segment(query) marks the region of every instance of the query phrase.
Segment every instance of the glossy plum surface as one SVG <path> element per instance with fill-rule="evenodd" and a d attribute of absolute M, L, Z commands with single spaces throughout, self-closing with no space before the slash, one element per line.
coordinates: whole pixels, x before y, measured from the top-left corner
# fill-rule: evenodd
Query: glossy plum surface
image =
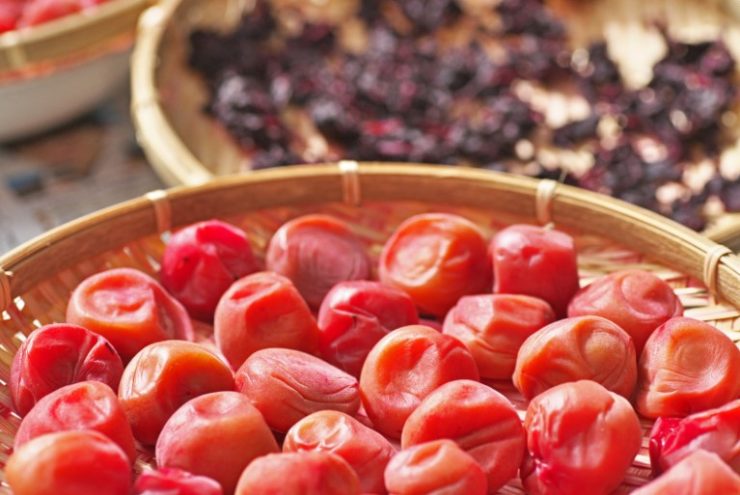
<path fill-rule="evenodd" d="M 375 429 L 392 438 L 400 438 L 403 426 L 409 416 L 423 399 L 442 384 L 459 379 L 480 379 L 474 358 L 461 342 L 428 327 L 413 325 L 392 332 L 379 341 L 369 354 L 362 369 L 360 380 L 360 392 L 363 406 Z"/>
<path fill-rule="evenodd" d="M 492 240 L 490 247 L 494 270 L 494 292 L 502 294 L 522 294 L 540 298 L 548 302 L 559 318 L 565 317 L 570 300 L 579 288 L 579 282 L 576 252 L 573 238 L 564 232 L 530 225 L 512 225 L 498 232 Z"/>
<path fill-rule="evenodd" d="M 234 226 L 218 220 L 210 220 L 191 225 L 174 233 L 167 244 L 161 261 L 160 279 L 163 286 L 182 303 L 192 317 L 207 321 L 212 321 L 217 302 L 234 281 L 258 270 L 258 265 L 253 254 L 249 240 L 243 231 Z"/>
<path fill-rule="evenodd" d="M 412 299 L 401 290 L 372 281 L 351 281 L 338 283 L 327 295 L 321 305 L 318 317 L 318 324 L 320 331 L 320 348 L 322 357 L 329 362 L 355 376 L 359 376 L 364 361 L 373 346 L 384 336 L 391 331 L 401 327 L 419 323 L 418 315 Z"/>
<path fill-rule="evenodd" d="M 316 322 L 308 306 L 291 281 L 284 276 L 271 272 L 259 272 L 247 276 L 235 282 L 223 295 L 216 309 L 214 321 L 214 332 L 216 344 L 234 369 L 238 369 L 251 354 L 258 350 L 273 347 L 292 348 L 314 354 L 318 350 L 319 332 Z"/>
<path fill-rule="evenodd" d="M 379 278 L 385 284 L 394 286 L 406 292 L 411 297 L 421 313 L 442 318 L 461 296 L 486 292 L 490 286 L 490 263 L 486 249 L 486 240 L 476 225 L 461 216 L 439 213 L 429 213 L 414 216 L 403 222 L 385 243 L 380 259 Z"/>
<path fill-rule="evenodd" d="M 223 495 L 223 491 L 218 482 L 204 476 L 200 476 L 175 468 L 159 468 L 157 469 L 144 471 L 138 477 L 134 485 L 134 495 Z"/>
<path fill-rule="evenodd" d="M 359 386 L 356 378 L 316 357 L 296 350 L 279 348 L 258 350 L 248 358 L 236 373 L 236 388 L 247 397 L 256 408 L 260 411 L 271 428 L 284 433 L 297 422 L 312 413 L 323 410 L 335 410 L 354 415 L 360 407 Z"/>
<path fill-rule="evenodd" d="M 454 337 L 463 342 L 474 357 L 482 378 L 498 380 L 509 380 L 514 372 L 517 355 L 521 346 L 528 337 L 555 319 L 555 313 L 544 300 L 528 296 L 504 294 L 464 296 L 448 313 L 444 322 L 443 333 Z"/>
<path fill-rule="evenodd" d="M 193 340 L 194 336 L 192 324 L 185 308 L 164 289 L 157 281 L 140 271 L 129 268 L 116 268 L 93 275 L 86 279 L 75 288 L 68 303 L 66 318 L 68 323 L 80 325 L 106 338 L 119 353 L 124 362 L 128 362 L 139 350 L 154 342 L 173 339 Z"/>
<path fill-rule="evenodd" d="M 149 345 L 138 353 L 127 366 L 122 377 L 118 393 L 120 402 L 132 427 L 136 439 L 146 445 L 153 445 L 165 423 L 178 408 L 193 397 L 216 391 L 232 391 L 235 387 L 233 373 L 223 360 L 199 344 L 181 341 L 165 341 Z"/>
<path fill-rule="evenodd" d="M 318 309 L 329 290 L 338 283 L 344 281 L 369 279 L 371 272 L 371 263 L 364 247 L 359 239 L 343 221 L 327 215 L 314 214 L 300 217 L 287 222 L 278 229 L 270 241 L 266 256 L 267 269 L 283 275 L 290 279 L 311 307 Z"/>
<path fill-rule="evenodd" d="M 634 491 L 632 495 L 727 495 L 740 493 L 740 475 L 731 469 L 715 454 L 698 449 L 671 468 L 658 478 Z"/>
<path fill-rule="evenodd" d="M 117 352 L 106 339 L 79 326 L 68 324 L 50 324 L 42 327 L 32 332 L 13 357 L 8 385 L 15 410 L 23 417 L 40 399 L 63 386 L 82 381 L 91 380 L 102 382 L 116 390 L 123 372 L 123 364 Z"/>

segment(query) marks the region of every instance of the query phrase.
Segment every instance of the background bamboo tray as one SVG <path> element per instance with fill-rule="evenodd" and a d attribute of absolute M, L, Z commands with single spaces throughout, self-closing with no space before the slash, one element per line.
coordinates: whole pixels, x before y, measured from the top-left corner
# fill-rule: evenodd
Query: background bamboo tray
<path fill-rule="evenodd" d="M 68 296 L 81 279 L 110 267 L 129 266 L 156 275 L 167 230 L 207 218 L 222 217 L 246 230 L 260 258 L 270 237 L 285 220 L 309 212 L 324 212 L 345 219 L 368 246 L 376 261 L 384 241 L 398 224 L 412 214 L 430 211 L 446 211 L 461 214 L 475 222 L 489 235 L 511 222 L 552 223 L 574 234 L 579 252 L 579 269 L 583 285 L 600 275 L 624 268 L 645 269 L 670 282 L 686 307 L 686 315 L 713 323 L 738 343 L 740 331 L 740 259 L 712 241 L 658 215 L 610 198 L 557 183 L 470 169 L 394 164 L 362 164 L 343 162 L 331 165 L 274 169 L 220 179 L 205 185 L 155 192 L 67 224 L 1 257 L 0 265 L 0 315 L 0 380 L 7 384 L 10 362 L 24 336 L 40 325 L 63 320 Z M 11 412 L 7 388 L 0 388 L 0 468 L 8 457 L 19 418 Z M 645 482 L 650 472 L 645 442 L 623 486 L 623 493 Z M 523 413 L 525 404 L 510 384 L 495 383 Z M 522 494 L 519 481 L 512 481 L 501 493 Z M 151 453 L 141 453 L 136 469 L 151 461 Z M 716 288 L 714 292 L 724 302 L 716 304 L 706 285 Z M 0 487 L 0 493 L 9 494 L 7 487 Z M 643 421 L 646 432 L 651 423 Z"/>
<path fill-rule="evenodd" d="M 139 35 L 132 59 L 132 111 L 139 141 L 152 165 L 163 180 L 169 185 L 200 184 L 216 176 L 245 171 L 248 167 L 242 151 L 224 128 L 201 111 L 209 97 L 203 81 L 187 67 L 188 36 L 194 29 L 206 27 L 224 31 L 234 26 L 250 2 L 243 0 L 164 0 L 144 13 L 140 21 Z M 613 56 L 631 85 L 639 85 L 660 55 L 661 40 L 655 29 L 645 30 L 656 19 L 664 19 L 673 37 L 686 41 L 716 38 L 721 34 L 736 57 L 740 61 L 740 0 L 548 0 L 549 4 L 560 13 L 569 30 L 574 46 L 584 46 L 596 39 L 606 38 Z M 740 214 L 724 215 L 707 232 L 712 238 L 740 249 Z M 339 0 L 327 0 L 321 4 L 328 9 Z M 736 153 L 740 157 L 740 138 Z"/>

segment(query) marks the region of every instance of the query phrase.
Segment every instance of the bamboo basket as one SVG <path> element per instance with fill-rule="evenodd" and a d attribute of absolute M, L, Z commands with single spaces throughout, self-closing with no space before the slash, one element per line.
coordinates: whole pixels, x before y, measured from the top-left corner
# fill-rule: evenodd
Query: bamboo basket
<path fill-rule="evenodd" d="M 206 116 L 201 111 L 208 97 L 205 85 L 187 66 L 188 34 L 195 29 L 206 27 L 224 31 L 235 25 L 250 2 L 243 0 L 165 0 L 145 11 L 139 22 L 139 34 L 132 58 L 132 113 L 139 141 L 156 172 L 168 185 L 199 184 L 218 176 L 242 172 L 250 168 L 241 149 L 222 126 Z M 722 34 L 736 57 L 740 61 L 740 4 L 735 0 L 549 0 L 550 4 L 561 14 L 568 27 L 575 46 L 585 46 L 590 41 L 606 36 L 612 53 L 631 85 L 639 85 L 645 79 L 645 72 L 660 56 L 660 43 L 654 30 L 645 31 L 644 26 L 656 19 L 665 19 L 672 35 L 679 39 L 693 41 L 716 37 Z M 725 215 L 706 232 L 713 238 L 740 250 L 740 214 Z M 740 138 L 736 147 L 740 154 Z"/>
<path fill-rule="evenodd" d="M 154 0 L 111 0 L 90 10 L 66 16 L 38 26 L 20 29 L 0 34 L 0 109 L 0 141 L 18 139 L 62 123 L 88 110 L 120 87 L 127 77 L 129 56 L 139 15 Z"/>
<path fill-rule="evenodd" d="M 579 254 L 578 261 L 582 285 L 601 275 L 627 267 L 648 270 L 670 283 L 686 308 L 686 315 L 711 323 L 739 343 L 740 331 L 740 258 L 723 246 L 658 215 L 611 198 L 553 182 L 469 169 L 415 165 L 343 162 L 318 166 L 289 167 L 224 178 L 202 185 L 155 192 L 83 218 L 56 229 L 0 257 L 0 380 L 7 384 L 11 359 L 26 334 L 44 324 L 63 320 L 68 297 L 76 285 L 88 275 L 113 267 L 135 267 L 156 276 L 167 232 L 176 227 L 218 216 L 246 230 L 260 258 L 273 232 L 286 220 L 313 211 L 342 217 L 365 242 L 374 261 L 392 230 L 411 214 L 433 211 L 454 212 L 469 218 L 489 234 L 513 222 L 551 223 L 575 236 Z M 20 419 L 11 411 L 7 387 L 0 388 L 0 467 L 5 466 Z M 624 494 L 649 479 L 647 438 L 620 491 Z M 510 384 L 499 383 L 495 386 L 513 400 L 522 415 L 526 405 Z M 499 493 L 522 494 L 521 484 L 515 479 Z M 151 462 L 151 452 L 141 452 L 136 467 L 137 471 Z M 651 422 L 643 421 L 647 433 Z M 10 493 L 3 484 L 0 493 Z"/>

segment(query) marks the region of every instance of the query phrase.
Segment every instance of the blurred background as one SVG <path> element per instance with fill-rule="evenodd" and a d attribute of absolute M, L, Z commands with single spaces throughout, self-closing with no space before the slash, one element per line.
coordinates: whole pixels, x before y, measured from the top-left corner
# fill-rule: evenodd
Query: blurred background
<path fill-rule="evenodd" d="M 723 242 L 733 243 L 740 234 L 740 134 L 736 60 L 740 53 L 740 3 L 736 0 L 332 0 L 0 0 L 0 253 L 73 218 L 165 186 L 200 183 L 217 176 L 268 167 L 346 159 L 454 164 L 552 179 L 608 194 L 657 212 Z"/>

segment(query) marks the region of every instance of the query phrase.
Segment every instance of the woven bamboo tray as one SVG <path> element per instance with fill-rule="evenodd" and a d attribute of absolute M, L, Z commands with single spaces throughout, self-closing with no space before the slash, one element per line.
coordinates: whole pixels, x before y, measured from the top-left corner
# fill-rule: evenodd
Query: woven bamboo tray
<path fill-rule="evenodd" d="M 140 19 L 137 42 L 132 58 L 132 113 L 139 141 L 156 172 L 169 185 L 200 184 L 214 177 L 248 170 L 243 151 L 222 126 L 206 116 L 201 111 L 207 100 L 207 90 L 202 80 L 187 67 L 188 36 L 194 29 L 206 27 L 225 31 L 236 24 L 244 11 L 252 2 L 241 0 L 164 0 L 150 8 Z M 672 36 L 687 41 L 715 38 L 722 34 L 736 57 L 740 61 L 740 2 L 735 0 L 547 0 L 561 14 L 569 29 L 575 46 L 585 46 L 591 41 L 606 36 L 612 53 L 631 85 L 639 85 L 654 62 L 660 57 L 660 39 L 655 30 L 645 32 L 645 26 L 657 19 L 664 19 Z M 706 232 L 712 238 L 740 250 L 740 214 L 725 216 Z M 340 0 L 324 0 L 321 5 L 330 8 Z M 740 138 L 736 147 L 740 154 Z M 280 0 L 286 4 L 294 0 Z"/>
<path fill-rule="evenodd" d="M 40 325 L 63 320 L 68 297 L 76 285 L 87 276 L 111 267 L 130 266 L 155 275 L 169 229 L 217 216 L 239 225 L 247 232 L 260 258 L 273 232 L 287 219 L 311 212 L 323 212 L 345 219 L 368 246 L 376 261 L 382 245 L 393 229 L 407 217 L 420 212 L 441 211 L 458 213 L 477 223 L 488 235 L 513 222 L 550 223 L 575 235 L 579 256 L 579 269 L 583 285 L 603 274 L 628 267 L 649 270 L 670 283 L 683 302 L 688 316 L 711 322 L 738 343 L 740 333 L 740 258 L 724 247 L 658 215 L 610 198 L 553 182 L 469 169 L 415 165 L 342 162 L 319 166 L 287 167 L 220 179 L 204 185 L 154 192 L 62 226 L 0 258 L 0 347 L 0 380 L 7 384 L 11 359 L 25 336 Z M 20 419 L 11 412 L 7 388 L 0 388 L 0 468 L 6 462 Z M 649 460 L 644 447 L 622 486 L 625 493 L 649 479 Z M 523 415 L 525 404 L 510 384 L 498 383 L 496 387 L 510 397 Z M 500 493 L 519 494 L 523 492 L 518 481 L 513 481 Z M 151 453 L 142 452 L 136 468 L 151 462 Z M 648 432 L 649 421 L 642 424 Z M 9 493 L 5 485 L 0 493 Z"/>

